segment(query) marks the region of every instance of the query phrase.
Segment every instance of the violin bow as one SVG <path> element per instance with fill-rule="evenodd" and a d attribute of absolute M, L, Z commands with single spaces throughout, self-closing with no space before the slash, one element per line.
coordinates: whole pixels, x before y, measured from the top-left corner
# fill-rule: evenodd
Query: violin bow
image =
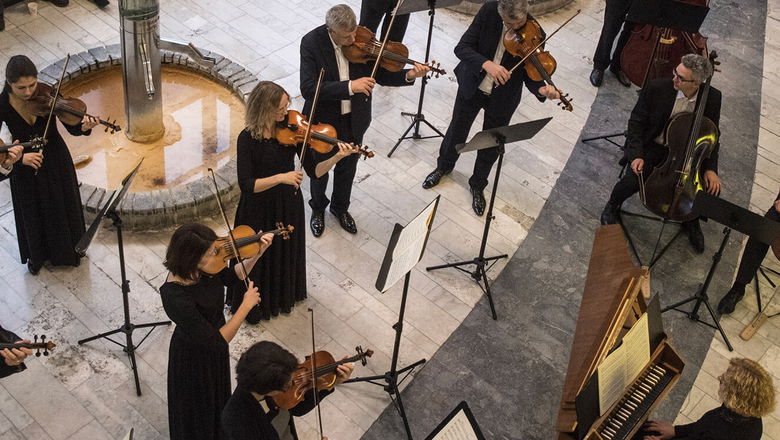
<path fill-rule="evenodd" d="M 228 236 L 230 244 L 237 261 L 241 268 L 244 277 L 243 281 L 247 290 L 249 289 L 249 279 L 248 272 L 240 256 L 233 234 L 233 232 L 225 212 L 223 206 L 219 192 L 219 188 L 215 178 L 215 174 L 212 168 L 207 168 L 210 174 L 213 182 L 216 196 L 220 212 L 228 232 L 227 236 Z"/>
<path fill-rule="evenodd" d="M 69 52 L 66 57 L 60 77 L 56 87 L 51 106 L 45 127 L 43 135 L 41 138 L 42 140 L 42 144 L 45 145 L 47 138 L 50 125 L 51 124 L 60 90 L 69 61 L 70 57 Z M 37 177 L 39 167 L 35 169 L 34 173 Z M 43 162 L 41 162 L 41 166 L 43 166 Z"/>
<path fill-rule="evenodd" d="M 377 73 L 386 45 L 389 40 L 389 35 L 393 26 L 397 13 L 400 7 L 404 0 L 398 0 L 396 6 L 393 11 L 390 22 L 384 35 L 382 40 L 383 40 L 381 45 L 371 73 L 371 78 L 374 79 Z"/>
<path fill-rule="evenodd" d="M 311 322 L 312 344 L 312 354 L 310 358 L 311 363 L 312 381 L 312 390 L 313 392 L 315 405 L 317 409 L 317 415 L 319 427 L 319 434 L 320 438 L 323 438 L 323 430 L 321 414 L 320 408 L 316 385 L 316 369 L 315 354 L 316 350 L 315 339 L 314 316 L 314 312 L 312 308 L 307 308 L 311 315 Z"/>
<path fill-rule="evenodd" d="M 534 53 L 541 47 L 553 36 L 565 26 L 581 12 L 581 9 L 578 9 L 574 15 L 568 19 L 562 24 L 554 31 L 544 39 L 531 51 L 517 63 L 509 70 L 509 74 L 511 75 L 513 71 L 523 64 L 530 55 Z"/>
<path fill-rule="evenodd" d="M 306 147 L 311 137 L 311 128 L 313 123 L 313 119 L 317 105 L 319 97 L 324 74 L 324 68 L 321 68 L 319 74 L 314 96 L 311 110 L 308 119 L 309 122 L 306 128 L 301 149 L 300 158 L 300 169 L 304 168 L 303 167 L 303 161 L 307 150 Z M 296 191 L 297 194 L 297 188 Z"/>

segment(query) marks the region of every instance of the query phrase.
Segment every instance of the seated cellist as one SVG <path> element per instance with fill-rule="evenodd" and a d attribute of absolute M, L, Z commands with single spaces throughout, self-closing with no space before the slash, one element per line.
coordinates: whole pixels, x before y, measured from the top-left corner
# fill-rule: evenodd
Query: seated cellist
<path fill-rule="evenodd" d="M 626 171 L 613 189 L 610 198 L 601 215 L 601 224 L 617 224 L 620 220 L 620 207 L 625 200 L 639 191 L 639 176 L 646 180 L 656 166 L 664 162 L 668 150 L 663 144 L 663 131 L 668 121 L 677 114 L 694 110 L 700 85 L 712 75 L 712 66 L 708 59 L 699 55 L 689 54 L 682 57 L 681 63 L 674 68 L 672 78 L 661 78 L 648 82 L 641 92 L 629 120 L 627 129 L 624 160 L 630 165 L 630 171 Z M 721 183 L 717 173 L 718 153 L 717 144 L 711 155 L 703 161 L 701 172 L 706 192 L 715 195 L 720 193 Z M 704 115 L 718 125 L 721 103 L 721 92 L 711 86 L 704 110 Z M 699 253 L 704 252 L 704 239 L 698 218 L 684 223 L 692 247 Z"/>

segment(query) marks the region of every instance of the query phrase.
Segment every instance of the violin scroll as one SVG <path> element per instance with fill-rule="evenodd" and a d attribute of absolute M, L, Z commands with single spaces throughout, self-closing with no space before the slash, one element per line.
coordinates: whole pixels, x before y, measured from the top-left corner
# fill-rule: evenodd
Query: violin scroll
<path fill-rule="evenodd" d="M 290 238 L 290 234 L 293 232 L 294 228 L 291 224 L 286 226 L 281 222 L 275 222 L 276 230 L 272 231 L 269 231 L 269 233 L 273 233 L 281 237 L 281 239 L 286 240 Z"/>
<path fill-rule="evenodd" d="M 356 351 L 358 354 L 359 359 L 362 365 L 365 366 L 367 365 L 367 361 L 366 357 L 371 357 L 374 353 L 374 351 L 370 349 L 365 350 L 365 352 L 363 351 L 362 346 L 356 346 Z"/>

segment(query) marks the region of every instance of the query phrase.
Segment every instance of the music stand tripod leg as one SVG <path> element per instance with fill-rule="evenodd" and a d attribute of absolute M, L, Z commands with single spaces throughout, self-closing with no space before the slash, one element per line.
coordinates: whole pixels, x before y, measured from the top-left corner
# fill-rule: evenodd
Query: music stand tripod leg
<path fill-rule="evenodd" d="M 422 359 L 399 370 L 397 367 L 407 298 L 410 279 L 410 272 L 407 272 L 404 279 L 404 285 L 399 312 L 399 319 L 393 326 L 395 333 L 395 337 L 390 370 L 383 375 L 370 376 L 366 377 L 356 377 L 343 382 L 350 383 L 365 382 L 380 386 L 387 392 L 395 405 L 402 419 L 408 440 L 412 440 L 411 432 L 406 414 L 398 387 L 398 376 L 402 373 L 410 374 L 414 368 L 425 363 L 427 359 Z M 378 380 L 384 380 L 386 384 L 374 382 Z"/>
<path fill-rule="evenodd" d="M 719 263 L 731 232 L 731 228 L 724 228 L 724 237 L 718 250 L 713 256 L 710 268 L 703 284 L 694 296 L 687 298 L 662 309 L 662 313 L 670 310 L 674 310 L 684 314 L 693 320 L 708 326 L 719 331 L 730 352 L 734 350 L 709 302 L 707 291 L 712 278 Z M 706 306 L 714 325 L 700 319 L 698 311 L 702 304 Z M 692 301 L 696 301 L 695 305 L 691 312 L 687 312 L 679 309 L 679 307 Z"/>
<path fill-rule="evenodd" d="M 412 122 L 386 156 L 390 158 L 402 141 L 406 139 L 425 139 L 439 137 L 444 137 L 443 133 L 426 120 L 422 110 L 426 87 L 428 81 L 428 77 L 423 77 L 419 96 L 417 112 L 414 114 L 402 112 L 402 116 L 412 116 Z M 435 13 L 435 0 L 429 0 L 429 25 L 426 48 L 424 63 L 428 63 L 429 59 Z M 419 129 L 421 121 L 438 133 L 435 135 L 424 137 L 420 136 Z M 414 129 L 412 136 L 406 137 L 413 127 Z"/>
<path fill-rule="evenodd" d="M 119 215 L 115 211 L 107 212 L 105 216 L 111 219 L 117 231 L 117 243 L 118 247 L 120 264 L 121 286 L 123 301 L 124 323 L 120 328 L 77 341 L 79 345 L 98 339 L 103 338 L 122 347 L 124 352 L 128 355 L 133 373 L 137 396 L 142 395 L 138 373 L 135 351 L 146 339 L 149 335 L 157 326 L 170 325 L 172 321 L 164 321 L 135 325 L 130 321 L 129 298 L 130 286 L 127 278 L 124 254 L 122 228 L 122 221 Z M 137 345 L 133 341 L 133 331 L 138 328 L 151 328 L 145 337 Z M 125 334 L 125 344 L 121 344 L 108 336 L 121 332 Z"/>
<path fill-rule="evenodd" d="M 494 265 L 496 260 L 509 257 L 505 254 L 491 257 L 484 257 L 491 223 L 494 217 L 493 214 L 494 204 L 505 151 L 505 139 L 497 135 L 499 153 L 490 201 L 488 206 L 479 255 L 475 259 L 464 261 L 434 266 L 426 267 L 426 271 L 436 270 L 446 268 L 454 268 L 466 273 L 470 274 L 480 287 L 488 298 L 492 318 L 497 321 L 497 316 L 491 290 L 487 276 L 487 263 L 492 260 Z M 476 266 L 473 272 L 467 271 L 459 266 L 473 264 Z"/>

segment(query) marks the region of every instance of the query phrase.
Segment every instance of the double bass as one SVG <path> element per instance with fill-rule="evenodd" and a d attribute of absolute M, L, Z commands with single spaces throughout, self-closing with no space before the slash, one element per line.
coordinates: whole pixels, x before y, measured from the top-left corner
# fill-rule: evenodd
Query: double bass
<path fill-rule="evenodd" d="M 674 66 L 678 65 L 682 56 L 691 53 L 707 56 L 707 38 L 699 33 L 693 33 L 647 24 L 635 24 L 628 40 L 620 55 L 621 69 L 631 82 L 639 87 L 643 87 L 646 82 L 658 78 L 669 77 Z M 704 7 L 708 6 L 708 0 L 677 0 L 684 4 Z"/>
<path fill-rule="evenodd" d="M 653 170 L 647 180 L 643 183 L 640 175 L 640 196 L 644 205 L 653 213 L 666 219 L 683 222 L 693 220 L 699 216 L 693 209 L 693 203 L 697 192 L 703 189 L 701 171 L 702 162 L 716 150 L 719 137 L 719 130 L 716 124 L 704 115 L 712 78 L 712 75 L 699 87 L 697 101 L 697 110 L 693 112 L 685 112 L 675 115 L 667 124 L 664 131 L 665 146 L 669 149 L 664 162 Z M 709 59 L 714 71 L 717 55 L 714 50 L 710 55 Z"/>

